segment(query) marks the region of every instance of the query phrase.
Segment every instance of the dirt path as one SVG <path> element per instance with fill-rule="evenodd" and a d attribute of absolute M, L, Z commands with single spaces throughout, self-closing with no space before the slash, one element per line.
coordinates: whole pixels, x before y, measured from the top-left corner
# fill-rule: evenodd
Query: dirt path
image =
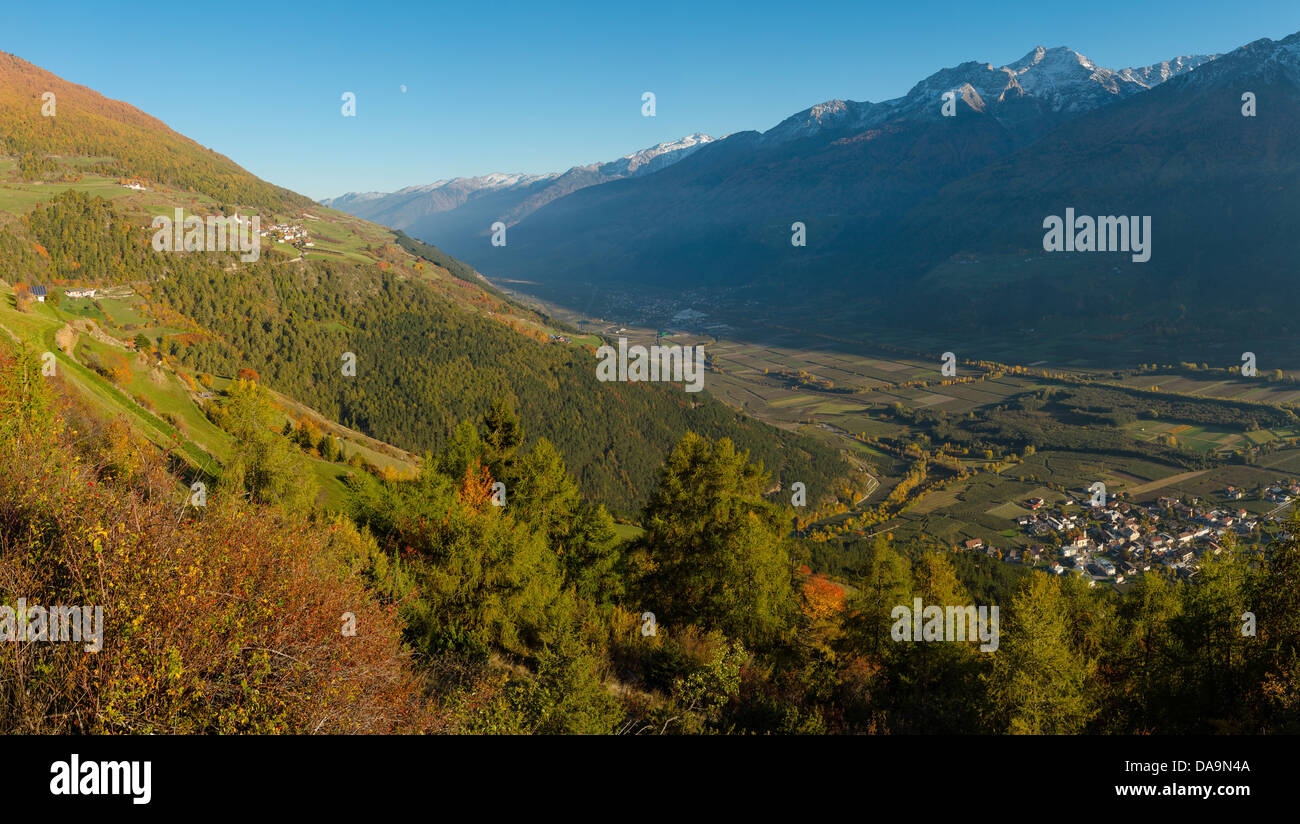
<path fill-rule="evenodd" d="M 77 331 L 69 324 L 64 324 L 55 334 L 55 342 L 57 347 L 64 352 L 71 355 L 74 351 L 79 338 Z"/>
<path fill-rule="evenodd" d="M 56 341 L 60 340 L 60 336 L 67 332 L 71 332 L 73 336 L 73 341 L 75 345 L 75 333 L 81 333 L 89 334 L 92 338 L 101 343 L 123 349 L 130 349 L 130 347 L 122 341 L 104 332 L 94 320 L 86 318 L 78 318 L 68 323 L 56 333 Z"/>
<path fill-rule="evenodd" d="M 1193 471 L 1170 476 L 1160 479 L 1125 490 L 1128 494 L 1133 495 L 1142 494 L 1160 489 L 1171 484 L 1178 483 L 1195 478 L 1210 471 L 1206 470 Z"/>

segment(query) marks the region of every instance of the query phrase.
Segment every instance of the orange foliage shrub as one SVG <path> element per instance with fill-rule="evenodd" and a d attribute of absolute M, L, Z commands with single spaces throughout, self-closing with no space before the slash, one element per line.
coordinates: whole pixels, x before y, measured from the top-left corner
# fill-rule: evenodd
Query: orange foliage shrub
<path fill-rule="evenodd" d="M 209 491 L 205 507 L 190 506 L 190 490 L 165 469 L 163 457 L 121 423 L 104 423 L 67 398 L 53 395 L 35 363 L 0 347 L 0 602 L 13 606 L 20 597 L 29 604 L 103 607 L 102 650 L 88 653 L 81 642 L 0 642 L 0 733 L 379 733 L 425 731 L 439 726 L 409 668 L 395 605 L 370 593 L 356 567 L 378 549 L 347 520 L 311 521 L 232 502 Z M 345 613 L 355 616 L 355 635 L 343 635 Z"/>
<path fill-rule="evenodd" d="M 814 575 L 803 584 L 802 590 L 804 602 L 804 611 L 807 616 L 814 619 L 828 619 L 842 611 L 845 603 L 845 592 L 842 587 L 820 575 Z"/>
<path fill-rule="evenodd" d="M 481 512 L 492 497 L 494 482 L 487 467 L 476 460 L 466 466 L 465 474 L 458 489 L 458 498 L 472 510 Z"/>

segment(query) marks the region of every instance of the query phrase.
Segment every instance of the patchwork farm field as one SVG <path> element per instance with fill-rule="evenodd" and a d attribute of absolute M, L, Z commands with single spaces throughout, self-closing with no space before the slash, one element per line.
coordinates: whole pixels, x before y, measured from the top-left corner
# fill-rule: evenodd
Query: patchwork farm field
<path fill-rule="evenodd" d="M 1300 403 L 1300 387 L 1284 383 L 1267 382 L 1262 369 L 1260 377 L 1250 378 L 1235 376 L 1208 376 L 1204 378 L 1196 378 L 1178 375 L 1161 375 L 1157 374 L 1133 376 L 1120 381 L 1123 385 L 1145 390 L 1152 390 L 1189 395 L 1276 404 Z"/>
<path fill-rule="evenodd" d="M 1260 459 L 1259 466 L 1270 471 L 1276 471 L 1294 474 L 1300 474 L 1300 450 L 1288 450 L 1270 454 Z"/>
<path fill-rule="evenodd" d="M 1164 436 L 1172 437 L 1178 444 L 1198 452 L 1212 452 L 1260 445 L 1276 440 L 1300 437 L 1300 431 L 1295 427 L 1279 427 L 1244 432 L 1240 430 L 1224 426 L 1197 425 L 1173 422 L 1139 421 L 1125 427 L 1135 439 L 1149 442 L 1158 440 Z"/>
<path fill-rule="evenodd" d="M 887 530 L 898 537 L 950 546 L 975 537 L 1002 549 L 1034 543 L 1016 522 L 1032 497 L 1053 503 L 1084 500 L 1093 482 L 1145 502 L 1167 494 L 1228 505 L 1227 486 L 1248 491 L 1233 505 L 1261 515 L 1277 507 L 1261 495 L 1268 486 L 1300 476 L 1300 421 L 1278 425 L 1288 414 L 1281 405 L 1300 401 L 1300 390 L 1285 383 L 1238 380 L 1222 372 L 1217 379 L 1186 378 L 1170 374 L 1115 377 L 1061 351 L 1050 360 L 1001 369 L 991 362 L 981 368 L 959 361 L 955 378 L 942 376 L 939 361 L 876 351 L 876 345 L 775 326 L 765 330 L 761 342 L 723 339 L 708 335 L 630 328 L 583 317 L 543 303 L 547 311 L 580 327 L 647 346 L 659 343 L 704 346 L 710 363 L 705 389 L 726 404 L 776 426 L 810 433 L 869 463 L 878 486 L 859 509 L 894 500 L 887 516 L 866 526 L 849 523 L 854 513 L 839 513 L 813 526 L 865 535 Z M 952 481 L 931 473 L 923 490 L 892 498 L 900 483 L 946 444 L 926 429 L 936 418 L 980 446 L 950 448 L 940 462 L 962 467 L 968 476 Z M 1223 400 L 1248 400 L 1273 410 L 1263 426 L 1249 427 L 1251 411 L 1224 406 Z M 941 350 L 942 341 L 880 339 L 879 344 Z M 1120 387 L 1159 393 L 1155 399 L 1114 388 Z M 902 446 L 927 449 L 903 456 Z"/>

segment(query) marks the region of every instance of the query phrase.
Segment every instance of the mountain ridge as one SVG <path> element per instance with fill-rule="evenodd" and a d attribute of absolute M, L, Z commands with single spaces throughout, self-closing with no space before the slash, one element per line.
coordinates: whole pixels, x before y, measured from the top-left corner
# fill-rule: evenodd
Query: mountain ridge
<path fill-rule="evenodd" d="M 309 198 L 259 179 L 229 158 L 173 130 L 162 121 L 125 102 L 108 99 L 87 86 L 67 81 L 14 55 L 0 51 L 0 86 L 9 92 L 0 96 L 0 152 L 11 154 L 57 154 L 112 157 L 129 166 L 134 174 L 177 186 L 205 190 L 220 199 L 242 200 L 246 204 L 271 209 L 299 208 L 313 203 Z M 53 94 L 54 117 L 42 114 L 45 94 Z"/>
<path fill-rule="evenodd" d="M 585 187 L 624 178 L 650 174 L 675 163 L 714 140 L 710 135 L 697 132 L 674 140 L 662 142 L 610 161 L 602 161 L 571 167 L 565 171 L 537 174 L 496 172 L 470 177 L 458 177 L 405 187 L 390 193 L 377 192 L 351 193 L 320 200 L 322 204 L 377 221 L 396 229 L 419 231 L 421 219 L 458 209 L 473 199 L 495 195 L 490 212 L 509 226 L 553 200 Z M 495 219 L 479 228 L 484 233 Z"/>
<path fill-rule="evenodd" d="M 521 280 L 525 292 L 628 322 L 662 325 L 685 308 L 706 312 L 713 322 L 758 314 L 768 323 L 797 309 L 847 328 L 908 323 L 915 330 L 940 328 L 939 316 L 974 327 L 998 326 L 1027 311 L 1025 327 L 1067 328 L 1082 335 L 1091 321 L 1123 334 L 1194 334 L 1221 322 L 1248 330 L 1251 316 L 1268 319 L 1259 332 L 1291 334 L 1283 300 L 1261 305 L 1254 296 L 1222 310 L 1199 298 L 1233 266 L 1257 269 L 1268 290 L 1281 288 L 1286 259 L 1284 216 L 1300 209 L 1285 196 L 1297 174 L 1297 153 L 1282 135 L 1300 125 L 1300 32 L 1275 41 L 1265 37 L 1220 55 L 1192 55 L 1121 70 L 1104 69 L 1071 48 L 1036 48 L 1004 68 L 972 61 L 932 73 L 900 98 L 876 104 L 826 100 L 762 132 L 739 132 L 711 143 L 657 174 L 584 188 L 549 203 L 512 226 L 508 246 L 492 248 L 474 225 L 461 236 L 426 234 L 424 240 L 448 245 L 489 277 Z M 1156 252 L 1150 263 L 1042 255 L 1042 220 L 1070 205 L 1087 214 L 1155 215 Z M 791 247 L 791 230 L 796 221 L 807 226 L 807 247 Z M 1243 117 L 1243 93 L 1259 96 L 1259 117 Z M 946 91 L 956 91 L 952 118 L 941 113 Z M 1235 252 L 1228 231 L 1251 242 Z M 1088 290 L 1084 276 L 1104 285 Z"/>

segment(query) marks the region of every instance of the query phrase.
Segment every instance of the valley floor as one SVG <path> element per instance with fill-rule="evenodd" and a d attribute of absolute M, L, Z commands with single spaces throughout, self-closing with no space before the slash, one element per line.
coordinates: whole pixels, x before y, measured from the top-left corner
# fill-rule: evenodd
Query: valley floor
<path fill-rule="evenodd" d="M 1160 497 L 1192 501 L 1201 509 L 1176 531 L 1199 526 L 1203 514 L 1241 510 L 1250 522 L 1266 530 L 1287 513 L 1282 491 L 1300 483 L 1300 420 L 1284 426 L 1249 428 L 1235 423 L 1140 418 L 1105 429 L 1106 445 L 1053 448 L 1053 442 L 993 454 L 935 441 L 924 459 L 912 443 L 930 440 L 927 428 L 909 419 L 917 413 L 941 413 L 947 421 L 997 417 L 1029 395 L 1102 382 L 1120 389 L 1162 393 L 1213 409 L 1218 401 L 1242 401 L 1285 410 L 1300 401 L 1300 386 L 1223 374 L 1109 373 L 1076 365 L 957 363 L 955 376 L 941 374 L 942 361 L 886 345 L 855 342 L 796 328 L 771 328 L 763 341 L 732 339 L 721 326 L 716 334 L 631 326 L 586 314 L 508 289 L 511 296 L 589 335 L 643 345 L 661 344 L 704 345 L 709 365 L 704 390 L 735 409 L 776 426 L 809 434 L 838 446 L 873 479 L 853 508 L 819 513 L 802 532 L 864 537 L 890 531 L 897 538 L 948 547 L 976 546 L 992 555 L 1049 568 L 1058 558 L 1053 541 L 1030 533 L 1019 520 L 1030 513 L 1026 501 L 1040 497 L 1052 502 L 1085 497 L 1091 484 L 1102 482 L 1111 497 L 1153 507 Z M 1095 423 L 1065 426 L 1090 438 L 1100 429 Z M 1025 554 L 1049 543 L 1053 549 L 1032 563 Z M 926 481 L 910 486 L 919 465 Z M 1197 553 L 1212 550 L 1203 535 Z M 1163 458 L 1157 450 L 1176 455 L 1182 463 Z M 1247 544 L 1260 535 L 1249 532 L 1240 536 Z M 1205 468 L 1182 465 L 1204 460 Z M 705 322 L 686 318 L 682 326 Z"/>

